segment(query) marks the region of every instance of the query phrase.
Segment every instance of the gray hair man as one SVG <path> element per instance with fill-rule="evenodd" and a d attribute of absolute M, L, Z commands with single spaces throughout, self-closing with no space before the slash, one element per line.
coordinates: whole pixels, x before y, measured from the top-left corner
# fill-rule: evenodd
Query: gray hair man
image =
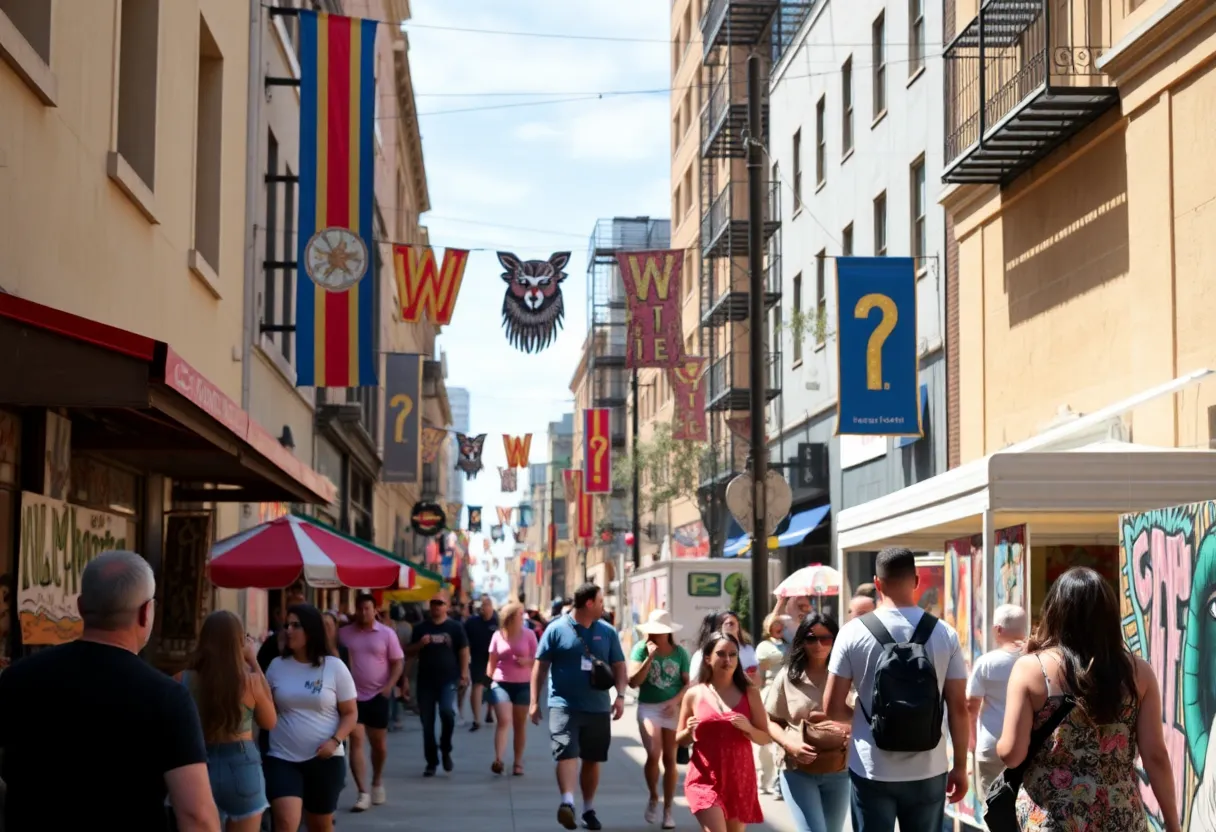
<path fill-rule="evenodd" d="M 876 609 L 877 603 L 877 591 L 874 583 L 863 583 L 856 588 L 848 606 L 848 620 L 858 618 Z"/>
<path fill-rule="evenodd" d="M 122 828 L 156 830 L 166 829 L 165 797 L 170 797 L 179 829 L 194 832 L 219 832 L 220 824 L 208 777 L 206 750 L 198 714 L 186 688 L 138 658 L 150 637 L 153 625 L 156 584 L 152 568 L 140 555 L 125 550 L 100 553 L 83 568 L 77 605 L 84 628 L 78 640 L 50 647 L 21 660 L 0 675 L 0 747 L 4 750 L 1 774 L 7 786 L 6 822 L 11 829 L 77 829 L 96 825 L 98 806 L 105 806 L 104 815 Z M 61 764 L 63 748 L 72 748 L 73 763 L 90 772 L 84 793 L 64 801 L 62 784 L 44 774 Z"/>
<path fill-rule="evenodd" d="M 993 636 L 996 647 L 976 661 L 967 685 L 968 708 L 972 721 L 975 757 L 979 776 L 979 793 L 986 796 L 989 785 L 1005 768 L 995 749 L 1003 728 L 1008 682 L 1014 665 L 1023 652 L 1027 631 L 1027 613 L 1018 605 L 1005 604 L 997 607 L 993 615 Z"/>

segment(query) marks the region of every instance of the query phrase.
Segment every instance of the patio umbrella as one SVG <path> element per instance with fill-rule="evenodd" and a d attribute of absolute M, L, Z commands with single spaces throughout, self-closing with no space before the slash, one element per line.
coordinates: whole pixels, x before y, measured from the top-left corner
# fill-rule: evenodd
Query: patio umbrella
<path fill-rule="evenodd" d="M 309 518 L 297 515 L 286 515 L 218 542 L 212 547 L 208 576 L 215 586 L 236 589 L 247 588 L 276 589 L 290 586 L 302 577 L 308 585 L 318 589 L 399 587 L 407 590 L 414 586 L 417 576 L 410 566 L 390 558 L 374 547 L 360 542 Z"/>
<path fill-rule="evenodd" d="M 773 591 L 774 595 L 781 598 L 827 595 L 839 595 L 841 580 L 839 573 L 831 567 L 817 564 L 798 569 L 785 578 Z"/>

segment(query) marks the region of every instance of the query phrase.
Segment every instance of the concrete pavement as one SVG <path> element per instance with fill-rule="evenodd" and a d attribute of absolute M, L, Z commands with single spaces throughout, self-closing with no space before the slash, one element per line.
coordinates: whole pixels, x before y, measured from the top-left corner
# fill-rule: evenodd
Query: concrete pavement
<path fill-rule="evenodd" d="M 454 742 L 454 772 L 424 779 L 419 718 L 407 714 L 404 730 L 389 734 L 389 758 L 384 779 L 389 802 L 362 813 L 349 812 L 356 796 L 350 776 L 339 804 L 336 827 L 343 832 L 371 832 L 375 830 L 426 830 L 438 828 L 498 832 L 531 832 L 562 829 L 555 820 L 559 800 L 545 726 L 530 726 L 524 776 L 511 776 L 508 749 L 507 774 L 497 777 L 489 770 L 493 759 L 493 725 L 484 725 L 477 733 L 470 733 L 467 724 L 457 726 Z M 642 770 L 645 757 L 639 738 L 633 706 L 614 725 L 612 748 L 608 762 L 603 765 L 595 809 L 605 829 L 611 832 L 640 832 L 660 829 L 643 822 L 646 794 Z M 761 832 L 795 832 L 784 803 L 761 796 L 766 822 L 749 828 Z M 680 784 L 676 799 L 676 821 L 678 830 L 698 830 L 698 826 L 687 808 Z M 581 800 L 576 800 L 576 810 L 581 814 Z"/>

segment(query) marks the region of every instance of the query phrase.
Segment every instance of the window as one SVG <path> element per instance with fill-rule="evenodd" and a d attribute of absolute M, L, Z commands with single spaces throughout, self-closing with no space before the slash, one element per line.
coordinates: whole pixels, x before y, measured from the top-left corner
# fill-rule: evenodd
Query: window
<path fill-rule="evenodd" d="M 821 250 L 816 258 L 816 295 L 817 299 L 816 316 L 814 323 L 814 329 L 817 345 L 821 346 L 825 343 L 827 307 L 826 288 L 826 250 Z"/>
<path fill-rule="evenodd" d="M 816 107 L 816 178 L 817 184 L 821 185 L 825 182 L 826 176 L 826 96 L 821 96 Z"/>
<path fill-rule="evenodd" d="M 276 137 L 270 132 L 268 138 L 266 187 L 265 242 L 262 317 L 262 327 L 266 340 L 276 345 L 286 362 L 292 362 L 294 333 L 283 329 L 293 323 L 294 309 L 294 270 L 287 265 L 295 260 L 295 216 L 296 186 L 289 166 L 280 171 L 280 152 Z"/>
<path fill-rule="evenodd" d="M 853 96 L 852 73 L 852 60 L 851 56 L 845 62 L 842 67 L 842 156 L 852 151 L 853 147 Z"/>
<path fill-rule="evenodd" d="M 910 180 L 911 202 L 910 208 L 911 222 L 911 253 L 914 258 L 923 258 L 926 254 L 927 245 L 926 232 L 926 189 L 924 157 L 922 156 L 911 166 Z M 920 268 L 922 264 L 918 261 L 915 267 Z"/>
<path fill-rule="evenodd" d="M 28 0 L 0 0 L 0 13 L 4 14 L 45 64 L 50 65 L 51 27 L 51 3 L 46 0 L 35 2 Z"/>
<path fill-rule="evenodd" d="M 125 0 L 121 5 L 119 57 L 117 151 L 149 190 L 154 190 L 155 184 L 158 58 L 159 46 L 159 0 Z"/>
<path fill-rule="evenodd" d="M 685 172 L 683 179 L 683 189 L 686 201 L 685 208 L 685 213 L 691 210 L 693 203 L 692 196 L 693 192 L 692 175 L 691 165 Z"/>
<path fill-rule="evenodd" d="M 925 42 L 924 0 L 908 0 L 909 36 L 909 75 L 914 76 L 924 67 Z"/>
<path fill-rule="evenodd" d="M 885 191 L 876 197 L 873 203 L 874 225 L 874 250 L 875 256 L 885 256 L 887 252 L 887 214 L 886 195 Z"/>
<path fill-rule="evenodd" d="M 885 73 L 886 67 L 885 44 L 885 13 L 879 15 L 872 25 L 872 58 L 873 116 L 875 120 L 886 111 L 886 78 Z"/>
<path fill-rule="evenodd" d="M 271 130 L 268 135 L 266 197 L 264 242 L 265 246 L 264 262 L 278 261 L 278 242 L 279 183 L 271 178 L 278 174 L 279 166 L 279 148 L 276 136 Z M 276 310 L 277 288 L 279 270 L 272 266 L 264 266 L 262 323 L 263 327 L 279 323 Z M 287 333 L 268 332 L 265 336 L 273 343 L 280 334 L 286 337 Z"/>
<path fill-rule="evenodd" d="M 199 17 L 199 53 L 197 103 L 194 238 L 194 249 L 215 272 L 220 268 L 220 185 L 222 178 L 223 59 L 218 46 L 205 20 Z"/>
<path fill-rule="evenodd" d="M 842 256 L 852 256 L 854 252 L 854 225 L 851 223 L 842 230 Z"/>
<path fill-rule="evenodd" d="M 793 295 L 792 299 L 793 311 L 795 316 L 801 315 L 802 309 L 802 276 L 799 274 L 794 277 L 793 284 Z M 802 360 L 802 338 L 795 336 L 792 347 L 793 357 L 793 362 L 796 364 Z"/>
<path fill-rule="evenodd" d="M 801 131 L 799 130 L 794 133 L 793 140 L 793 180 L 792 185 L 794 200 L 794 211 L 796 212 L 801 209 L 802 204 L 801 181 Z"/>

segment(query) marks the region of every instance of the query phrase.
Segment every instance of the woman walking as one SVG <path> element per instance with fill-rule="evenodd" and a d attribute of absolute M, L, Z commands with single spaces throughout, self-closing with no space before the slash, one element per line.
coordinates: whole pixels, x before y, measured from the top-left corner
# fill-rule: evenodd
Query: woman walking
<path fill-rule="evenodd" d="M 1022 832 L 1061 832 L 1078 829 L 1135 832 L 1149 829 L 1141 796 L 1136 760 L 1138 754 L 1158 805 L 1165 832 L 1179 832 L 1180 826 L 1170 761 L 1163 736 L 1161 696 L 1150 665 L 1131 655 L 1123 639 L 1119 601 L 1112 587 L 1093 569 L 1075 566 L 1056 580 L 1046 597 L 1039 626 L 1027 645 L 1028 654 L 1016 662 L 1009 680 L 1004 726 L 996 751 L 1010 769 L 1027 760 L 1032 732 L 1062 707 L 1071 708 L 1049 737 L 1029 759 L 1015 809 Z"/>
<path fill-rule="evenodd" d="M 690 678 L 694 679 L 699 678 L 702 659 L 702 648 L 710 635 L 719 631 L 733 636 L 740 644 L 739 662 L 746 676 L 755 682 L 758 668 L 756 652 L 750 643 L 750 638 L 742 629 L 738 618 L 733 612 L 723 611 L 706 617 L 702 624 L 701 636 L 698 640 L 698 648 L 690 660 Z"/>
<path fill-rule="evenodd" d="M 673 623 L 667 610 L 653 610 L 646 621 L 635 628 L 647 639 L 638 643 L 631 652 L 629 667 L 629 686 L 638 690 L 637 718 L 646 755 L 644 773 L 649 793 L 649 800 L 644 814 L 645 822 L 652 824 L 658 820 L 658 787 L 660 759 L 663 767 L 663 806 L 662 829 L 675 829 L 672 810 L 678 777 L 675 736 L 682 699 L 688 685 L 690 657 L 685 649 L 675 643 L 674 633 L 682 629 L 681 625 Z"/>
<path fill-rule="evenodd" d="M 275 832 L 298 832 L 302 816 L 308 832 L 330 832 L 345 777 L 345 753 L 343 744 L 356 724 L 357 716 L 355 683 L 346 665 L 330 651 L 321 612 L 309 604 L 290 606 L 286 623 L 287 645 L 283 655 L 271 662 L 267 675 L 279 719 L 269 736 L 269 752 L 264 764 L 268 796 L 271 802 Z"/>
<path fill-rule="evenodd" d="M 751 745 L 771 743 L 767 719 L 759 693 L 743 671 L 740 661 L 741 647 L 737 637 L 725 632 L 712 633 L 703 647 L 704 657 L 696 684 L 687 691 L 682 702 L 677 740 L 681 744 L 695 743 L 685 779 L 686 799 L 703 832 L 741 832 L 748 824 L 764 822 L 759 802 Z"/>
<path fill-rule="evenodd" d="M 495 716 L 495 759 L 491 768 L 496 775 L 503 772 L 508 729 L 513 730 L 514 776 L 523 775 L 523 758 L 526 740 L 527 713 L 530 702 L 530 680 L 538 642 L 536 635 L 526 624 L 522 605 L 512 601 L 500 611 L 500 626 L 490 639 L 487 665 L 483 672 L 492 680 L 486 699 Z"/>
<path fill-rule="evenodd" d="M 263 731 L 275 727 L 276 717 L 269 687 L 257 662 L 257 650 L 246 639 L 241 619 L 229 611 L 215 611 L 206 617 L 200 631 L 197 649 L 189 667 L 176 676 L 188 689 L 197 706 L 207 746 L 208 770 L 213 796 L 227 832 L 257 832 L 268 805 L 260 753 L 253 739 L 254 721 Z"/>
<path fill-rule="evenodd" d="M 340 625 L 337 613 L 330 611 L 323 612 L 327 649 L 327 655 L 339 657 L 348 670 L 350 665 L 349 652 L 347 648 L 340 643 L 338 636 Z"/>
<path fill-rule="evenodd" d="M 769 730 L 776 743 L 786 754 L 780 780 L 782 794 L 789 807 L 798 832 L 839 832 L 849 814 L 850 786 L 847 767 L 850 732 L 849 724 L 828 721 L 824 713 L 823 692 L 826 686 L 828 661 L 838 629 L 836 621 L 826 614 L 810 613 L 797 627 L 785 662 L 765 695 L 765 706 L 770 719 Z"/>
<path fill-rule="evenodd" d="M 761 687 L 762 698 L 767 702 L 767 692 L 785 660 L 789 645 L 785 638 L 786 626 L 790 617 L 780 612 L 772 612 L 766 618 L 764 624 L 765 639 L 756 647 L 757 674 Z M 775 744 L 771 744 L 757 747 L 760 769 L 760 794 L 776 794 L 778 799 L 782 799 L 782 795 L 777 786 L 778 766 L 778 750 Z"/>

